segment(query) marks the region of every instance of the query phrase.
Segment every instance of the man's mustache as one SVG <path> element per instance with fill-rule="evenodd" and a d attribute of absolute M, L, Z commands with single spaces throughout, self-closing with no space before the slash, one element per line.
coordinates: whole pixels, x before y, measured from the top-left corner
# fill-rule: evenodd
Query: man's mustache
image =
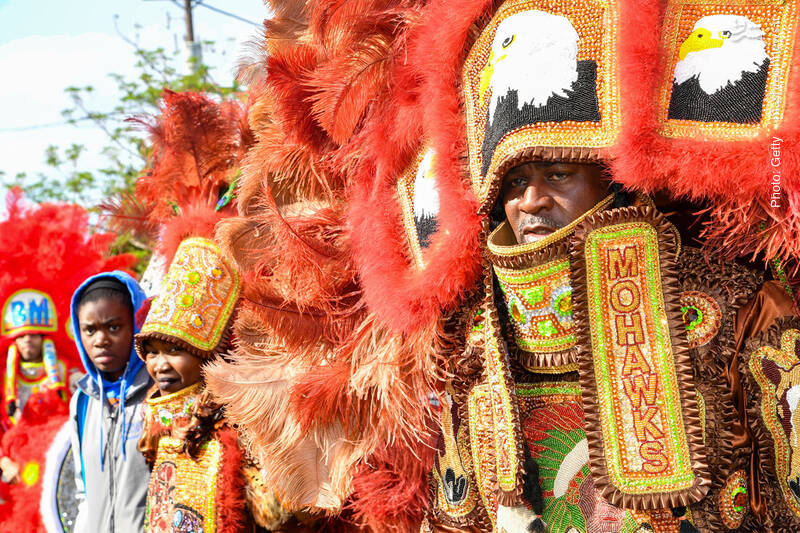
<path fill-rule="evenodd" d="M 522 235 L 525 226 L 545 225 L 554 229 L 555 230 L 560 229 L 563 225 L 550 218 L 537 215 L 527 215 L 521 219 L 518 224 L 518 234 Z"/>

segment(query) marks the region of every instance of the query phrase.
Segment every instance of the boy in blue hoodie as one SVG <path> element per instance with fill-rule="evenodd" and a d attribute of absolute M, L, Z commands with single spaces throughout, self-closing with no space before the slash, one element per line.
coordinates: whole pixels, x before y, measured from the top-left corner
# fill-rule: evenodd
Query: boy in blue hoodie
<path fill-rule="evenodd" d="M 146 297 L 135 280 L 123 272 L 115 271 L 89 277 L 73 295 L 71 306 L 72 327 L 77 346 L 87 373 L 78 383 L 78 390 L 70 403 L 70 414 L 73 426 L 72 445 L 80 503 L 74 533 L 112 532 L 117 533 L 139 533 L 143 529 L 149 470 L 144 458 L 136 448 L 141 434 L 143 402 L 151 382 L 145 367 L 134 351 L 133 337 L 138 331 L 134 317 Z"/>

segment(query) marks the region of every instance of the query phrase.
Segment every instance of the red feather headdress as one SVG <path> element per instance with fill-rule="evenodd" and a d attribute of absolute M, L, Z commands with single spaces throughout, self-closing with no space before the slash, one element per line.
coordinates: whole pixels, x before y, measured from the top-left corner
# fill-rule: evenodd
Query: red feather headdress
<path fill-rule="evenodd" d="M 25 289 L 33 289 L 47 294 L 52 300 L 57 314 L 55 322 L 56 330 L 44 333 L 54 342 L 58 356 L 69 367 L 84 371 L 69 330 L 70 302 L 73 292 L 87 277 L 104 271 L 127 270 L 136 262 L 135 256 L 127 254 L 111 256 L 109 250 L 116 237 L 113 233 L 94 233 L 90 226 L 88 212 L 78 205 L 54 203 L 33 204 L 26 202 L 20 190 L 11 190 L 6 197 L 7 217 L 0 222 L 0 274 L 0 302 L 4 303 L 16 292 Z M 0 338 L 0 356 L 4 360 L 13 335 Z"/>

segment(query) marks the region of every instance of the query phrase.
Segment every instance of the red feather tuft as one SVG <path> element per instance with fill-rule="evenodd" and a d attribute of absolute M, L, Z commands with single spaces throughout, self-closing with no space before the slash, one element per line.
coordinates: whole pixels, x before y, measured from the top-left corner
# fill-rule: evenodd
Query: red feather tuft
<path fill-rule="evenodd" d="M 75 368 L 82 371 L 83 367 L 66 327 L 72 294 L 85 279 L 92 275 L 111 270 L 127 270 L 136 263 L 136 257 L 128 254 L 108 256 L 116 235 L 109 233 L 92 233 L 88 211 L 77 205 L 54 203 L 32 204 L 25 201 L 20 190 L 11 190 L 6 197 L 7 218 L 0 220 L 0 257 L 0 307 L 15 292 L 22 289 L 35 289 L 45 292 L 53 298 L 57 313 L 58 330 L 46 335 L 54 341 L 59 358 L 63 359 L 69 369 Z M 0 338 L 0 360 L 4 362 L 11 338 Z"/>

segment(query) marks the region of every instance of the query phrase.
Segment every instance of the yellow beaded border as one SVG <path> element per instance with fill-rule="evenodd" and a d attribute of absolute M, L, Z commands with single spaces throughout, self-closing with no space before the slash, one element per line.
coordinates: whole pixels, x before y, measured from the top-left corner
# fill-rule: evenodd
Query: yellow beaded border
<path fill-rule="evenodd" d="M 537 146 L 550 147 L 603 148 L 615 145 L 621 126 L 620 96 L 618 74 L 617 47 L 620 15 L 618 2 L 614 0 L 582 0 L 582 3 L 599 5 L 603 11 L 603 20 L 598 23 L 598 30 L 602 30 L 601 45 L 602 57 L 595 58 L 598 68 L 597 73 L 598 101 L 601 118 L 600 123 L 567 121 L 540 123 L 519 128 L 507 133 L 497 146 L 485 176 L 481 174 L 482 162 L 482 145 L 485 134 L 484 116 L 490 103 L 479 104 L 479 93 L 474 90 L 471 73 L 481 71 L 475 65 L 485 66 L 498 25 L 506 18 L 517 13 L 542 7 L 537 0 L 511 0 L 505 2 L 497 11 L 469 52 L 462 69 L 462 83 L 465 106 L 470 171 L 473 190 L 481 203 L 485 202 L 490 191 L 496 169 L 506 159 L 524 149 Z"/>
<path fill-rule="evenodd" d="M 793 50 L 793 34 L 797 21 L 797 0 L 670 0 L 666 10 L 662 35 L 662 50 L 664 54 L 666 67 L 662 77 L 662 85 L 659 98 L 659 133 L 666 138 L 694 138 L 700 135 L 716 140 L 729 141 L 751 138 L 779 125 L 783 119 L 785 109 L 790 68 Z M 778 57 L 771 57 L 767 80 L 761 121 L 756 124 L 736 124 L 725 122 L 706 122 L 667 118 L 674 71 L 680 46 L 678 32 L 683 9 L 687 6 L 730 6 L 738 8 L 747 7 L 773 6 L 781 9 L 780 32 L 776 49 Z"/>
<path fill-rule="evenodd" d="M 419 235 L 416 226 L 414 211 L 414 188 L 416 176 L 420 166 L 425 157 L 433 149 L 428 145 L 424 145 L 415 157 L 413 161 L 402 174 L 397 183 L 397 192 L 402 212 L 403 222 L 406 238 L 414 264 L 417 270 L 421 270 L 425 268 L 425 262 L 423 256 L 423 251 L 419 243 Z"/>

